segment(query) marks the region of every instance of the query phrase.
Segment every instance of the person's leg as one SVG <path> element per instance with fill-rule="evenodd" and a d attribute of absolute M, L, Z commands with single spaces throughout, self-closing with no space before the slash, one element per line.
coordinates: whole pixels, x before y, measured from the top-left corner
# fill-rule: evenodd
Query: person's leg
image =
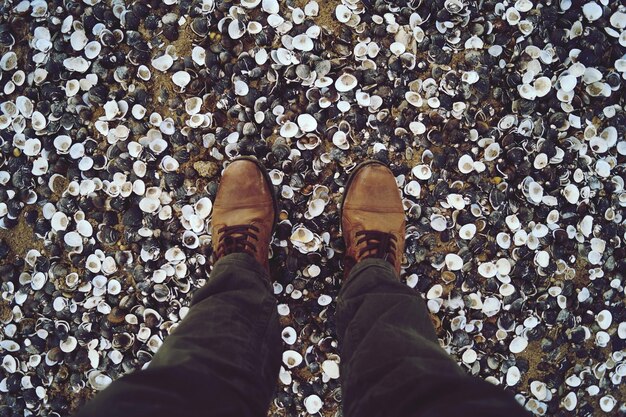
<path fill-rule="evenodd" d="M 79 417 L 109 416 L 122 417 L 169 417 L 173 416 L 208 417 L 261 417 L 265 415 L 277 383 L 282 347 L 275 299 L 270 285 L 268 260 L 269 244 L 276 220 L 277 206 L 270 180 L 264 168 L 255 159 L 242 158 L 231 163 L 224 171 L 213 207 L 212 220 L 212 246 L 215 265 L 207 284 L 195 294 L 193 304 L 187 316 L 164 342 L 147 369 L 122 378 L 114 382 L 78 413 Z"/>
<path fill-rule="evenodd" d="M 439 345 L 424 302 L 418 294 L 399 281 L 404 246 L 405 220 L 401 197 L 392 172 L 385 166 L 375 161 L 367 161 L 355 169 L 347 183 L 342 209 L 342 230 L 346 246 L 345 261 L 347 276 L 338 298 L 336 318 L 341 357 L 341 375 L 344 416 L 349 417 L 383 416 L 387 417 L 498 416 L 504 415 L 517 416 L 526 414 L 511 396 L 488 383 L 468 376 L 443 350 Z"/>
<path fill-rule="evenodd" d="M 115 381 L 78 412 L 77 417 L 144 417 L 201 416 L 206 417 L 229 416 L 260 417 L 265 415 L 276 386 L 282 348 L 275 299 L 272 293 L 269 279 L 263 267 L 247 254 L 236 253 L 226 256 L 217 262 L 207 284 L 196 293 L 188 315 L 165 341 L 146 370 L 139 371 Z"/>
<path fill-rule="evenodd" d="M 528 416 L 511 395 L 485 381 L 467 375 L 439 345 L 424 301 L 412 289 L 400 282 L 392 266 L 387 262 L 376 259 L 369 259 L 356 264 L 339 295 L 336 319 L 341 355 L 341 376 L 343 399 L 343 409 L 345 417 L 384 416 L 408 417 L 412 416 L 435 417 L 463 415 L 468 416 Z"/>

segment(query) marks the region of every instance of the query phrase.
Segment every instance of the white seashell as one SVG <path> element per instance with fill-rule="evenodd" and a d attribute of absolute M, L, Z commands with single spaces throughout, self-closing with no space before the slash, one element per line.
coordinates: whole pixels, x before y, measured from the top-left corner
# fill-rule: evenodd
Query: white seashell
<path fill-rule="evenodd" d="M 104 389 L 111 384 L 112 380 L 110 377 L 97 370 L 95 370 L 88 373 L 88 381 L 91 387 L 96 390 L 100 391 Z"/>
<path fill-rule="evenodd" d="M 606 396 L 601 397 L 599 401 L 600 407 L 604 412 L 611 412 L 617 403 L 617 402 L 613 396 L 609 395 L 604 395 Z"/>
<path fill-rule="evenodd" d="M 579 200 L 580 194 L 578 187 L 574 184 L 568 184 L 562 191 L 563 195 L 570 204 L 577 204 L 578 200 Z"/>
<path fill-rule="evenodd" d="M 322 363 L 321 368 L 322 366 L 322 371 L 331 379 L 338 379 L 340 375 L 340 371 L 339 366 L 336 361 L 330 360 L 326 360 Z"/>
<path fill-rule="evenodd" d="M 517 86 L 518 92 L 522 98 L 529 100 L 533 100 L 537 97 L 537 93 L 534 87 L 529 84 L 525 83 L 521 85 Z"/>
<path fill-rule="evenodd" d="M 234 91 L 236 95 L 241 96 L 245 96 L 249 93 L 249 88 L 246 82 L 240 80 L 236 80 L 234 83 Z"/>
<path fill-rule="evenodd" d="M 462 195 L 454 193 L 447 195 L 447 203 L 454 208 L 458 210 L 463 210 L 465 207 L 465 201 Z"/>
<path fill-rule="evenodd" d="M 292 46 L 296 49 L 302 51 L 309 51 L 313 50 L 314 46 L 314 44 L 312 40 L 308 35 L 304 34 L 300 34 L 295 36 L 292 41 Z"/>
<path fill-rule="evenodd" d="M 512 366 L 507 370 L 506 377 L 506 384 L 509 386 L 514 386 L 520 381 L 521 377 L 521 373 L 518 367 L 516 366 Z"/>
<path fill-rule="evenodd" d="M 34 111 L 32 114 L 31 119 L 31 124 L 32 128 L 36 131 L 40 131 L 44 129 L 47 125 L 47 121 L 45 117 L 42 113 L 38 111 Z"/>
<path fill-rule="evenodd" d="M 165 54 L 152 60 L 151 64 L 153 67 L 159 71 L 164 72 L 168 70 L 173 64 L 174 60 L 172 56 L 168 54 Z"/>
<path fill-rule="evenodd" d="M 318 16 L 319 12 L 319 5 L 316 1 L 312 0 L 314 1 L 310 1 L 305 5 L 304 10 L 304 12 L 306 16 L 313 17 Z"/>
<path fill-rule="evenodd" d="M 407 185 L 403 188 L 405 193 L 414 197 L 419 197 L 421 193 L 421 186 L 417 181 L 413 180 L 406 184 Z"/>
<path fill-rule="evenodd" d="M 463 261 L 461 257 L 459 255 L 455 254 L 447 254 L 445 257 L 445 263 L 447 268 L 452 271 L 457 271 L 462 269 L 463 265 Z"/>
<path fill-rule="evenodd" d="M 75 30 L 70 37 L 70 44 L 75 51 L 80 51 L 87 45 L 88 41 L 88 39 L 86 35 L 84 30 Z"/>
<path fill-rule="evenodd" d="M 345 150 L 349 149 L 350 145 L 346 133 L 342 131 L 339 130 L 333 134 L 333 139 L 332 137 L 333 144 L 339 148 L 340 149 Z"/>
<path fill-rule="evenodd" d="M 496 265 L 492 262 L 485 262 L 481 264 L 480 264 L 478 268 L 478 273 L 482 276 L 488 278 L 493 277 L 497 274 L 497 269 Z"/>
<path fill-rule="evenodd" d="M 287 366 L 288 370 L 298 366 L 302 363 L 303 358 L 301 354 L 294 350 L 288 350 L 284 352 L 283 351 L 282 359 L 283 363 Z"/>
<path fill-rule="evenodd" d="M 237 19 L 233 19 L 235 20 L 231 20 L 228 26 L 228 33 L 231 39 L 235 39 L 233 40 L 239 39 L 245 34 L 246 28 L 243 22 L 242 22 Z"/>
<path fill-rule="evenodd" d="M 308 204 L 308 209 L 307 213 L 309 218 L 314 218 L 322 214 L 326 205 L 325 201 L 321 199 L 312 199 Z"/>
<path fill-rule="evenodd" d="M 160 207 L 160 203 L 159 199 L 155 198 L 150 198 L 146 197 L 141 200 L 139 204 L 140 209 L 145 212 L 150 213 L 155 213 Z"/>
<path fill-rule="evenodd" d="M 530 384 L 530 389 L 532 394 L 540 401 L 544 401 L 548 398 L 549 392 L 547 386 L 544 382 L 538 381 L 532 381 Z"/>
<path fill-rule="evenodd" d="M 306 132 L 312 132 L 316 130 L 318 124 L 316 119 L 312 116 L 308 114 L 300 114 L 297 119 L 297 123 L 301 131 Z"/>
<path fill-rule="evenodd" d="M 465 240 L 470 240 L 475 236 L 477 229 L 475 225 L 471 223 L 470 223 L 463 225 L 459 230 L 459 237 L 460 237 Z"/>
<path fill-rule="evenodd" d="M 468 174 L 474 170 L 474 162 L 471 156 L 467 155 L 464 155 L 459 158 L 458 165 L 459 171 L 464 174 Z"/>
<path fill-rule="evenodd" d="M 73 336 L 68 336 L 66 340 L 60 342 L 59 346 L 62 352 L 68 353 L 71 352 L 75 350 L 78 344 L 78 343 L 77 339 Z"/>
<path fill-rule="evenodd" d="M 68 70 L 82 73 L 86 72 L 89 68 L 90 62 L 81 57 L 73 57 L 67 58 L 63 61 L 63 64 Z"/>
<path fill-rule="evenodd" d="M 528 341 L 527 339 L 523 337 L 517 336 L 511 342 L 509 346 L 509 350 L 513 353 L 520 353 L 525 350 L 528 345 Z"/>
<path fill-rule="evenodd" d="M 462 356 L 462 361 L 467 364 L 471 364 L 475 362 L 476 361 L 478 357 L 476 351 L 470 348 L 470 349 L 465 350 Z"/>
<path fill-rule="evenodd" d="M 552 87 L 551 80 L 547 77 L 539 77 L 534 81 L 533 86 L 537 97 L 543 97 L 549 93 Z"/>
<path fill-rule="evenodd" d="M 286 138 L 291 138 L 296 136 L 299 131 L 298 125 L 295 123 L 290 121 L 286 121 L 281 127 L 280 131 L 280 135 Z"/>
<path fill-rule="evenodd" d="M 335 10 L 335 16 L 339 22 L 343 23 L 347 23 L 352 17 L 353 14 L 351 10 L 346 6 L 342 4 L 338 4 Z"/>
<path fill-rule="evenodd" d="M 0 68 L 5 71 L 10 71 L 16 68 L 18 61 L 16 53 L 12 51 L 10 51 L 6 53 L 0 58 Z"/>
<path fill-rule="evenodd" d="M 474 84 L 479 81 L 479 76 L 477 72 L 475 71 L 468 71 L 463 73 L 460 79 L 464 82 L 468 84 Z"/>
<path fill-rule="evenodd" d="M 198 200 L 194 205 L 194 209 L 197 215 L 202 219 L 206 219 L 210 214 L 212 210 L 212 202 L 209 198 L 205 197 L 203 197 Z"/>
<path fill-rule="evenodd" d="M 75 232 L 70 232 L 64 235 L 64 240 L 65 244 L 71 247 L 78 247 L 82 246 L 82 238 L 79 233 Z"/>
<path fill-rule="evenodd" d="M 304 399 L 303 403 L 307 412 L 311 415 L 318 413 L 321 409 L 323 405 L 323 403 L 321 399 L 318 395 L 312 394 Z"/>
<path fill-rule="evenodd" d="M 41 143 L 39 139 L 27 139 L 24 145 L 23 152 L 25 155 L 30 156 L 34 156 L 38 155 L 41 150 Z"/>
<path fill-rule="evenodd" d="M 612 322 L 612 315 L 610 311 L 605 309 L 600 312 L 596 315 L 596 321 L 600 327 L 601 329 L 606 330 L 611 326 Z"/>
<path fill-rule="evenodd" d="M 520 12 L 526 12 L 530 11 L 533 7 L 533 3 L 529 0 L 517 0 L 514 5 L 515 9 L 519 11 Z"/>
<path fill-rule="evenodd" d="M 603 178 L 607 178 L 610 176 L 611 172 L 611 165 L 605 160 L 598 160 L 596 163 L 595 167 L 595 171 L 597 175 Z"/>
<path fill-rule="evenodd" d="M 447 227 L 447 221 L 445 217 L 441 215 L 437 214 L 433 214 L 430 218 L 430 224 L 432 229 L 433 227 L 433 230 L 440 231 L 444 231 Z"/>
<path fill-rule="evenodd" d="M 410 91 L 409 91 L 405 93 L 405 98 L 409 104 L 410 104 L 416 107 L 421 107 L 423 104 L 423 100 L 420 94 L 416 92 Z"/>
<path fill-rule="evenodd" d="M 326 295 L 323 294 L 318 297 L 318 304 L 321 306 L 325 306 L 329 305 L 332 301 L 332 297 L 327 295 Z"/>
<path fill-rule="evenodd" d="M 603 13 L 602 7 L 596 3 L 592 1 L 587 3 L 583 6 L 583 13 L 586 18 L 591 22 L 592 22 L 601 18 Z"/>
<path fill-rule="evenodd" d="M 188 85 L 191 80 L 191 76 L 188 72 L 184 71 L 178 71 L 172 75 L 172 79 L 173 83 L 182 89 Z"/>
<path fill-rule="evenodd" d="M 151 76 L 151 72 L 149 68 L 148 67 L 144 65 L 140 65 L 137 70 L 137 76 L 142 80 L 146 81 L 150 80 Z"/>
<path fill-rule="evenodd" d="M 289 326 L 285 328 L 284 328 L 281 334 L 281 336 L 284 342 L 289 345 L 293 345 L 297 340 L 297 334 L 294 328 Z"/>
<path fill-rule="evenodd" d="M 35 290 L 41 290 L 47 281 L 47 275 L 41 272 L 40 272 L 33 274 L 31 282 L 31 287 Z"/>
<path fill-rule="evenodd" d="M 343 73 L 335 82 L 335 87 L 338 92 L 346 92 L 351 90 L 356 87 L 358 81 L 354 75 L 347 73 Z"/>
<path fill-rule="evenodd" d="M 439 298 L 443 295 L 443 289 L 442 285 L 438 284 L 434 284 L 428 291 L 426 296 L 428 300 L 431 300 Z"/>
<path fill-rule="evenodd" d="M 432 171 L 429 165 L 421 164 L 412 168 L 412 174 L 417 178 L 421 180 L 426 180 L 432 177 Z"/>
<path fill-rule="evenodd" d="M 87 58 L 88 59 L 92 60 L 98 57 L 100 53 L 102 48 L 101 44 L 97 41 L 90 41 L 92 42 L 88 42 L 84 48 L 84 53 Z"/>
<path fill-rule="evenodd" d="M 504 16 L 509 24 L 509 25 L 514 26 L 518 24 L 522 17 L 518 10 L 512 7 L 509 7 L 504 14 Z"/>
<path fill-rule="evenodd" d="M 83 220 L 78 221 L 77 224 L 76 229 L 79 234 L 85 237 L 91 237 L 93 233 L 93 229 L 92 225 L 88 221 L 83 219 Z"/>
<path fill-rule="evenodd" d="M 277 0 L 262 0 L 262 10 L 270 14 L 278 14 L 280 10 L 279 4 Z"/>

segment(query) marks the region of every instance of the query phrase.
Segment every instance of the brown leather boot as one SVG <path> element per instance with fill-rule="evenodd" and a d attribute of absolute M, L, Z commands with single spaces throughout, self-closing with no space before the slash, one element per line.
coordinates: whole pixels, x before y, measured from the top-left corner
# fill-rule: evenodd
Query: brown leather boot
<path fill-rule="evenodd" d="M 388 167 L 379 161 L 369 160 L 362 163 L 354 169 L 346 185 L 342 207 L 342 231 L 346 246 L 344 274 L 347 278 L 352 267 L 361 260 L 369 258 L 379 258 L 388 261 L 394 268 L 399 276 L 400 272 L 405 240 L 405 216 L 400 193 L 393 174 Z"/>
<path fill-rule="evenodd" d="M 269 273 L 269 262 L 268 257 L 270 241 L 276 221 L 277 212 L 277 203 L 269 177 L 267 172 L 257 160 L 249 157 L 240 157 L 234 161 L 224 170 L 213 206 L 212 225 L 212 245 L 215 262 L 225 255 L 232 253 L 246 253 L 254 257 Z"/>

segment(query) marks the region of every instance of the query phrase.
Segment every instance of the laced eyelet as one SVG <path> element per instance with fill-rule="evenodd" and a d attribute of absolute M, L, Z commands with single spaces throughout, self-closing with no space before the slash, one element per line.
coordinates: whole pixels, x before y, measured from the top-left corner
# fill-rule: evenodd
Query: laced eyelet
<path fill-rule="evenodd" d="M 258 241 L 257 233 L 261 230 L 255 226 L 251 225 L 234 225 L 232 226 L 225 226 L 219 229 L 220 236 L 218 242 L 216 253 L 217 258 L 233 253 L 247 253 L 254 257 L 257 250 L 255 244 L 250 239 L 254 241 Z"/>

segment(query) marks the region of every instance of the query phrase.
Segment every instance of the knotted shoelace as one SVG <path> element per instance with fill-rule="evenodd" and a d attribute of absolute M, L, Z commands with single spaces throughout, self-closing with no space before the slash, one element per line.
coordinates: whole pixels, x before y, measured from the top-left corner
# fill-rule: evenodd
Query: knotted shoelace
<path fill-rule="evenodd" d="M 233 253 L 239 253 L 243 252 L 253 256 L 256 252 L 256 245 L 248 239 L 252 238 L 254 241 L 258 241 L 257 233 L 259 233 L 259 229 L 255 226 L 251 225 L 235 225 L 231 226 L 224 226 L 217 231 L 221 234 L 219 238 L 216 254 L 217 258 Z"/>
<path fill-rule="evenodd" d="M 372 230 L 364 230 L 356 232 L 357 242 L 356 241 L 357 246 L 365 244 L 359 251 L 359 258 L 363 259 L 370 258 L 379 258 L 391 262 L 395 259 L 396 243 L 396 238 L 393 234 Z"/>

